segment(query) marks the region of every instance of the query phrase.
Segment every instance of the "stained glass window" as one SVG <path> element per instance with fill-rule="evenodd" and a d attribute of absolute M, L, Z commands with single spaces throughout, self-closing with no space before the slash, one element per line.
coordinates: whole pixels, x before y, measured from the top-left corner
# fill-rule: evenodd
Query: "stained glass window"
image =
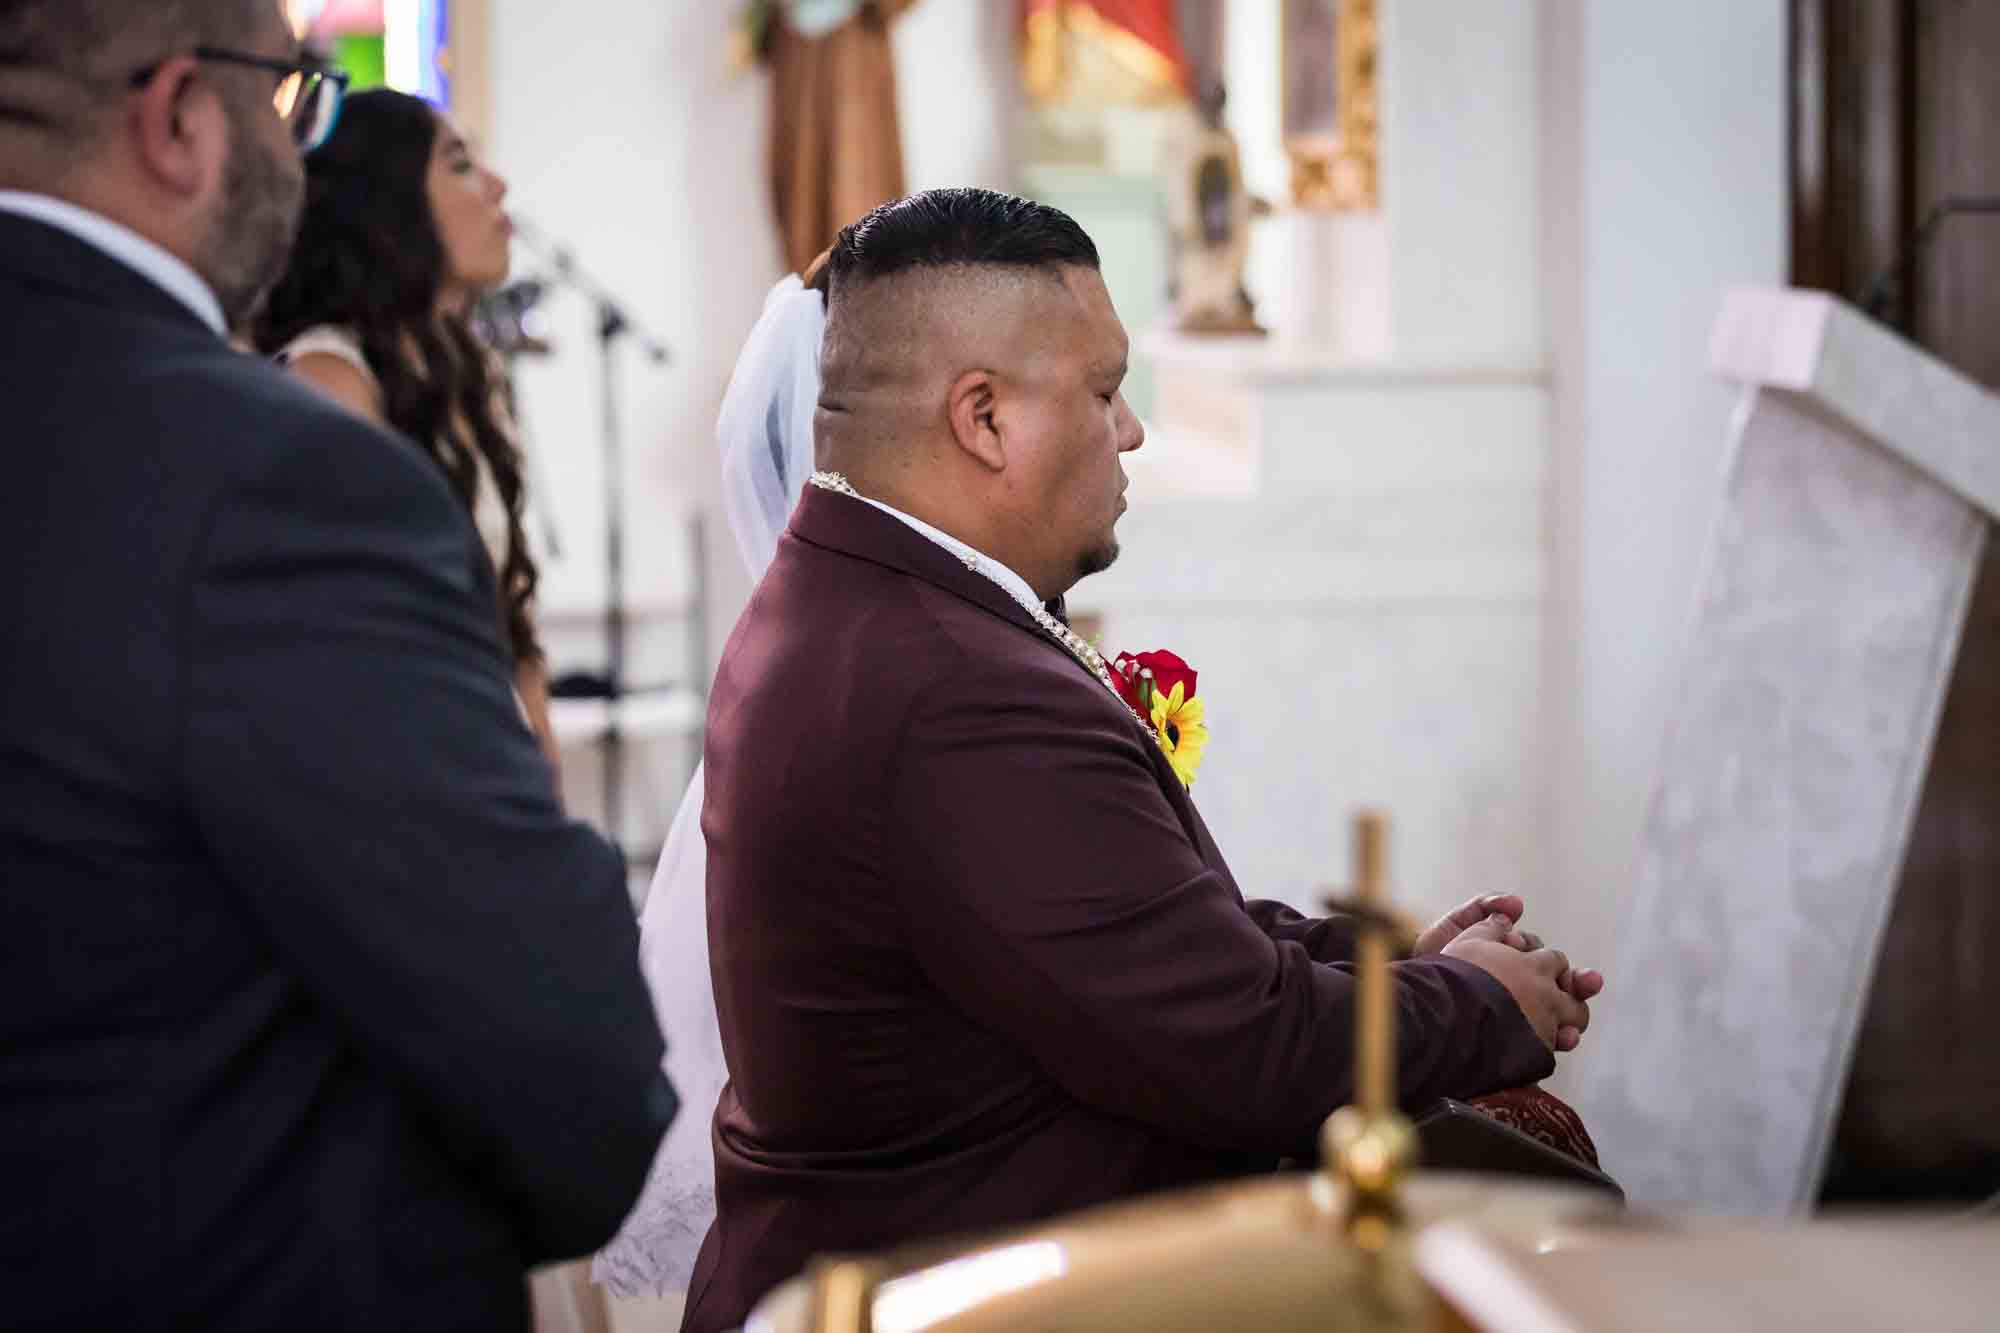
<path fill-rule="evenodd" d="M 447 46 L 450 28 L 449 0 L 287 0 L 294 26 L 316 45 L 327 52 L 350 74 L 353 88 L 388 86 L 418 95 L 445 107 L 450 105 Z"/>

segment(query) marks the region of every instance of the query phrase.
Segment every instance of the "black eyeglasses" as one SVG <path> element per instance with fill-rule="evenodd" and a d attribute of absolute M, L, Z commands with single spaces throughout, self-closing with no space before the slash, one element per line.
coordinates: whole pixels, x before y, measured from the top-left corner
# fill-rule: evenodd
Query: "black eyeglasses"
<path fill-rule="evenodd" d="M 273 95 L 273 107 L 290 128 L 301 151 L 309 152 L 324 144 L 336 127 L 350 75 L 316 58 L 285 60 L 208 47 L 196 47 L 192 53 L 196 59 L 260 69 L 281 76 Z M 164 64 L 164 59 L 132 73 L 129 84 L 136 89 L 149 82 Z"/>

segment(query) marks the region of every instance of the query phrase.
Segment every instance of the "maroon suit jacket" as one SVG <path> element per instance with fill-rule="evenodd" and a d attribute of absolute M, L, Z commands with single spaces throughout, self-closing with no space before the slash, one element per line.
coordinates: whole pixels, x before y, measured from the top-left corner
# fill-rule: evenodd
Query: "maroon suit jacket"
<path fill-rule="evenodd" d="M 709 708 L 705 812 L 709 949 L 729 1075 L 714 1121 L 718 1215 L 693 1272 L 686 1329 L 707 1333 L 741 1323 L 756 1299 L 820 1252 L 860 1250 L 1040 1218 L 1135 1193 L 1268 1167 L 1283 1155 L 1311 1156 L 1322 1121 L 1349 1098 L 1353 1023 L 1350 925 L 1243 899 L 1197 811 L 1157 746 L 1115 698 L 1000 589 L 891 516 L 849 497 L 809 488 L 725 650 Z M 1533 1082 L 1554 1063 L 1503 987 L 1473 966 L 1435 957 L 1397 965 L 1402 1096 L 1411 1105 Z"/>

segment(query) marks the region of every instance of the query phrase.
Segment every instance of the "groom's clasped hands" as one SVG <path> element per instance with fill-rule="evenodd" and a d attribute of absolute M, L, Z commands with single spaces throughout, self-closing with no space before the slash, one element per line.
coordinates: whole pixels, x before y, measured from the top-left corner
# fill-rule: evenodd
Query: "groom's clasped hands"
<path fill-rule="evenodd" d="M 1590 1022 L 1589 1002 L 1604 989 L 1604 977 L 1598 970 L 1573 968 L 1563 951 L 1544 946 L 1539 936 L 1518 928 L 1525 911 L 1525 901 L 1515 894 L 1477 896 L 1441 918 L 1417 937 L 1413 955 L 1446 955 L 1478 966 L 1503 984 L 1544 1043 L 1557 1053 L 1575 1050 Z"/>

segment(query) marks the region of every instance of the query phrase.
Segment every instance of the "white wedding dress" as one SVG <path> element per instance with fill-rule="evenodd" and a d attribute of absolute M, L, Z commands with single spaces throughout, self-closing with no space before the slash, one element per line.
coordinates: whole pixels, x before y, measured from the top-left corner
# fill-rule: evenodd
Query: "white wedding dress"
<path fill-rule="evenodd" d="M 658 1295 L 687 1288 L 698 1249 L 715 1215 L 711 1120 L 727 1075 L 710 977 L 705 908 L 706 853 L 701 830 L 703 775 L 697 768 L 671 827 L 641 918 L 641 960 L 668 1046 L 664 1066 L 681 1100 L 681 1109 L 661 1145 L 640 1198 L 613 1241 L 595 1256 L 591 1276 L 619 1296 Z M 718 418 L 717 433 L 728 519 L 754 584 L 767 568 L 802 488 L 813 469 L 813 419 L 819 387 L 819 353 L 825 318 L 822 298 L 792 275 L 774 286 L 737 362 Z"/>

